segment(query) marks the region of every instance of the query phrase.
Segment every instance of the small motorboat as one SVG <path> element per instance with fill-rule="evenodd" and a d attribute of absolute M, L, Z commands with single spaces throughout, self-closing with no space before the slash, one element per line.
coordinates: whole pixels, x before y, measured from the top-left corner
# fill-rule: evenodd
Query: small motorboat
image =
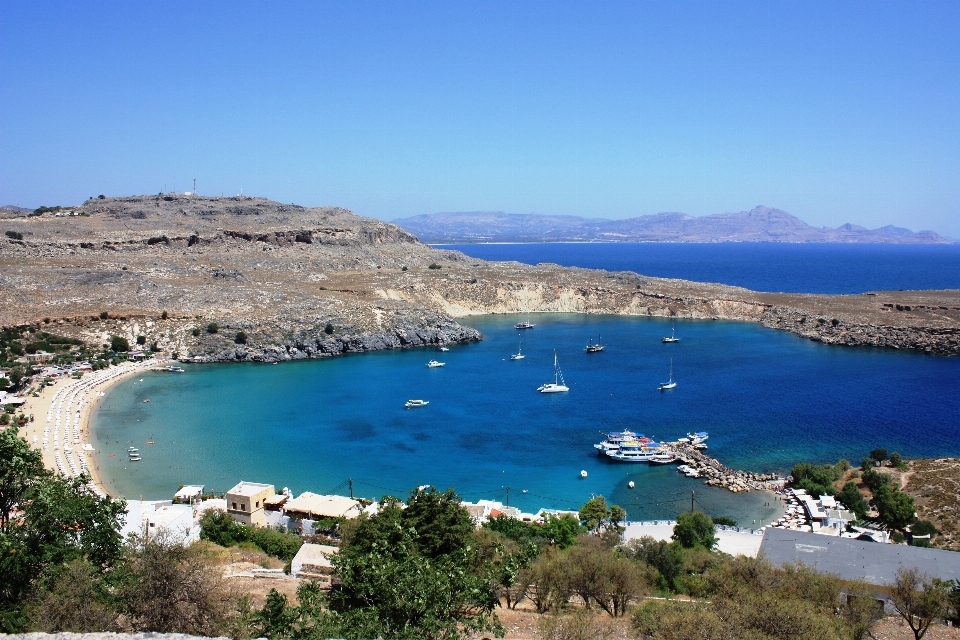
<path fill-rule="evenodd" d="M 428 405 L 429 401 L 418 399 L 412 399 L 405 402 L 405 407 L 409 408 L 422 407 Z"/>
<path fill-rule="evenodd" d="M 448 352 L 449 350 L 449 348 L 444 346 L 440 346 L 439 349 L 439 351 L 444 352 Z"/>
<path fill-rule="evenodd" d="M 523 321 L 516 324 L 515 323 L 515 328 L 518 329 L 531 329 L 535 327 L 535 324 L 533 324 L 528 321 Z"/>
<path fill-rule="evenodd" d="M 442 367 L 445 366 L 445 363 L 437 361 L 438 360 L 431 360 L 427 363 L 427 367 L 432 368 Z"/>

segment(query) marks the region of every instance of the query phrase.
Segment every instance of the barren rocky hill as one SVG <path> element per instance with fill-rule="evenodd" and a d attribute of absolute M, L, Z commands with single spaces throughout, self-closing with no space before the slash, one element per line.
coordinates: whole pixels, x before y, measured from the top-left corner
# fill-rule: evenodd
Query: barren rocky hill
<path fill-rule="evenodd" d="M 5 234 L 0 239 L 0 326 L 45 322 L 57 325 L 57 332 L 100 344 L 112 335 L 143 336 L 166 352 L 207 361 L 240 360 L 275 361 L 367 350 L 453 343 L 481 338 L 478 332 L 460 323 L 471 314 L 552 311 L 733 319 L 757 322 L 828 343 L 920 349 L 933 353 L 960 354 L 960 292 L 893 292 L 847 296 L 765 294 L 734 287 L 541 264 L 491 263 L 428 247 L 399 227 L 337 208 L 308 208 L 256 198 L 212 198 L 168 194 L 89 200 L 83 204 L 34 217 L 3 220 Z M 197 331 L 213 321 L 219 325 L 218 333 Z M 241 329 L 249 338 L 244 345 L 233 341 Z"/>

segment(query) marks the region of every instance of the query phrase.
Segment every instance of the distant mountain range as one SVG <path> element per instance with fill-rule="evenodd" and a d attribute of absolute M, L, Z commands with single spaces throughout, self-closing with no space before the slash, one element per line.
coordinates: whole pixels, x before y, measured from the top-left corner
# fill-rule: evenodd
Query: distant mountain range
<path fill-rule="evenodd" d="M 890 225 L 873 230 L 849 223 L 836 228 L 816 228 L 785 211 L 763 206 L 758 206 L 749 211 L 726 213 L 697 217 L 681 213 L 663 213 L 617 220 L 574 216 L 530 214 L 512 214 L 501 212 L 455 212 L 426 214 L 392 221 L 426 243 L 539 242 L 583 241 L 610 242 L 801 242 L 947 244 L 952 242 L 932 231 L 914 231 Z"/>

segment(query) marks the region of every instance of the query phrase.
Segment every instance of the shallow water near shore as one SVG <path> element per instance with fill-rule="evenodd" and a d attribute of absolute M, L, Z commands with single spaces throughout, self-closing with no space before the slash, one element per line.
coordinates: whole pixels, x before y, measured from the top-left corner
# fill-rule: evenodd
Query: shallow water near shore
<path fill-rule="evenodd" d="M 130 498 L 168 499 L 181 484 L 200 483 L 221 492 L 241 480 L 264 482 L 301 491 L 348 493 L 351 477 L 355 496 L 401 495 L 421 484 L 454 488 L 467 500 L 500 499 L 523 509 L 574 508 L 599 493 L 626 508 L 631 519 L 670 518 L 689 507 L 692 490 L 698 507 L 714 515 L 727 515 L 746 525 L 772 516 L 769 494 L 733 494 L 678 475 L 674 466 L 615 463 L 596 455 L 593 445 L 604 431 L 628 428 L 662 439 L 674 439 L 690 431 L 710 431 L 709 453 L 733 468 L 786 472 L 796 461 L 832 462 L 843 456 L 856 463 L 878 445 L 908 457 L 960 455 L 960 360 L 880 349 L 830 347 L 749 323 L 677 320 L 678 344 L 661 344 L 672 323 L 662 319 L 537 313 L 534 330 L 515 331 L 516 316 L 482 316 L 463 320 L 484 333 L 483 342 L 457 346 L 444 353 L 431 349 L 382 352 L 276 365 L 228 364 L 186 366 L 185 374 L 150 372 L 117 384 L 94 410 L 92 421 L 100 475 L 110 490 Z M 552 378 L 555 347 L 570 393 L 542 395 L 535 388 Z M 657 385 L 666 379 L 672 356 L 677 389 L 659 393 Z M 584 354 L 584 344 L 600 335 L 607 349 L 601 354 Z M 124 452 L 132 444 L 140 449 L 143 461 L 130 464 Z M 403 403 L 413 397 L 430 401 L 427 407 L 406 410 Z M 520 336 L 526 359 L 511 362 Z M 425 367 L 431 357 L 447 363 L 442 369 Z"/>

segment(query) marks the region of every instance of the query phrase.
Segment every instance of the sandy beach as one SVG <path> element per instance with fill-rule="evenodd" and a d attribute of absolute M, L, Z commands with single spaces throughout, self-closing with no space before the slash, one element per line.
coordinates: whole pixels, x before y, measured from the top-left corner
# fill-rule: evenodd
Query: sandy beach
<path fill-rule="evenodd" d="M 73 477 L 84 471 L 91 477 L 93 487 L 100 493 L 107 493 L 99 477 L 97 451 L 83 448 L 90 440 L 90 416 L 93 408 L 103 396 L 99 395 L 121 380 L 160 365 L 159 361 L 152 360 L 140 363 L 125 363 L 95 372 L 87 372 L 79 379 L 68 377 L 57 379 L 54 384 L 43 388 L 39 393 L 39 397 L 29 397 L 22 410 L 24 414 L 33 418 L 20 433 L 30 445 L 42 453 L 44 465 L 51 470 Z"/>

